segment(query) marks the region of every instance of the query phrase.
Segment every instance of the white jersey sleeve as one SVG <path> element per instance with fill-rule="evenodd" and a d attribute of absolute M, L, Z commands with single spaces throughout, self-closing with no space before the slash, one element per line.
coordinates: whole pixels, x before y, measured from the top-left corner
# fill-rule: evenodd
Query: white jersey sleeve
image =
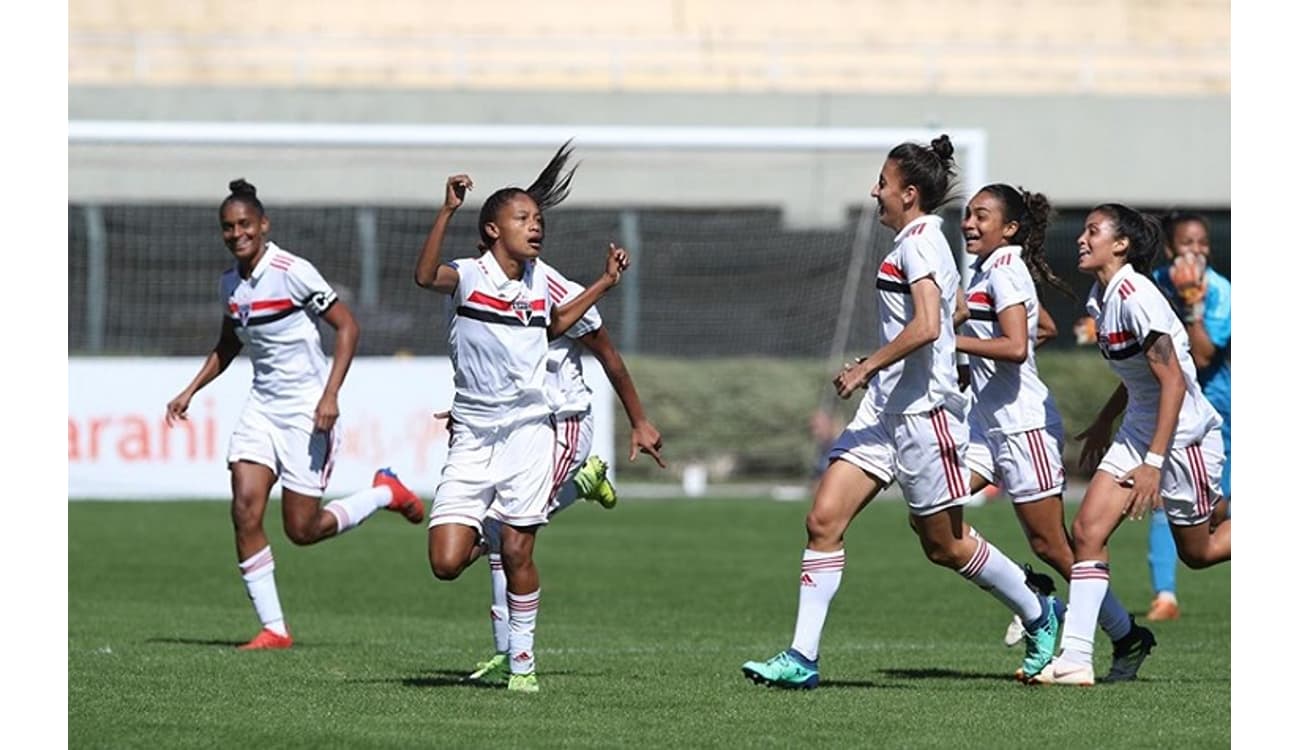
<path fill-rule="evenodd" d="M 989 289 L 992 299 L 994 312 L 999 313 L 1008 308 L 1018 304 L 1027 304 L 1036 298 L 1036 291 L 1033 286 L 1032 280 L 1027 273 L 1018 273 L 1016 263 L 1008 263 L 990 268 L 989 281 Z"/>
<path fill-rule="evenodd" d="M 912 241 L 904 240 L 900 248 L 899 262 L 903 273 L 909 285 L 927 277 L 932 277 L 938 285 L 939 264 L 935 254 L 934 244 L 909 238 Z"/>
<path fill-rule="evenodd" d="M 338 300 L 337 294 L 313 265 L 305 259 L 298 257 L 285 271 L 285 280 L 286 286 L 295 304 L 308 310 L 312 315 L 321 316 Z"/>
<path fill-rule="evenodd" d="M 1151 333 L 1173 334 L 1175 327 L 1181 331 L 1182 325 L 1175 318 L 1172 309 L 1166 299 L 1159 294 L 1141 293 L 1150 291 L 1143 287 L 1139 292 L 1126 296 L 1120 308 L 1120 319 L 1123 330 L 1133 334 L 1139 347 L 1143 347 Z"/>

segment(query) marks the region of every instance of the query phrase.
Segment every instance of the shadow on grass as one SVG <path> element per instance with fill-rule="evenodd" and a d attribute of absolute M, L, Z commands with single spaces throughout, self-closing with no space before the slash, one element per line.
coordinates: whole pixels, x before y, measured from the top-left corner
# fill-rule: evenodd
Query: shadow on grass
<path fill-rule="evenodd" d="M 896 684 L 887 684 L 866 680 L 824 680 L 819 683 L 818 689 L 860 688 L 865 689 L 875 689 L 912 690 L 917 689 L 913 686 Z"/>
<path fill-rule="evenodd" d="M 929 679 L 949 679 L 988 680 L 1000 682 L 1015 682 L 1014 676 L 1005 673 L 966 672 L 957 670 L 934 668 L 915 669 L 911 668 L 894 668 L 877 670 L 880 674 L 893 679 L 910 679 L 914 680 Z"/>
<path fill-rule="evenodd" d="M 434 670 L 424 675 L 403 677 L 350 680 L 346 682 L 361 683 L 399 683 L 406 687 L 425 688 L 456 687 L 460 688 L 505 690 L 505 681 L 493 682 L 471 681 L 466 679 L 467 671 L 453 670 Z M 541 676 L 543 680 L 552 676 L 567 676 L 575 673 L 564 671 L 548 671 Z"/>
<path fill-rule="evenodd" d="M 247 641 L 242 641 L 218 639 L 181 638 L 179 637 L 155 637 L 144 640 L 145 644 L 163 644 L 180 645 L 203 646 L 222 646 L 234 648 L 244 644 Z"/>

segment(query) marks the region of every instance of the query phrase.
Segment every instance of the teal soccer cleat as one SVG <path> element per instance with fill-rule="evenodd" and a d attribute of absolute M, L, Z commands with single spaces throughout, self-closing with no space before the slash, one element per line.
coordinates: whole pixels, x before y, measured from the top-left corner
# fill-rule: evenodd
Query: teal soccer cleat
<path fill-rule="evenodd" d="M 807 659 L 792 649 L 788 649 L 765 662 L 749 661 L 742 666 L 742 671 L 747 678 L 757 684 L 792 689 L 811 689 L 817 687 L 819 680 L 819 672 L 817 663 Z"/>
<path fill-rule="evenodd" d="M 1055 653 L 1056 643 L 1060 628 L 1060 621 L 1058 617 L 1055 598 L 1050 596 L 1043 598 L 1043 606 L 1046 616 L 1044 623 L 1034 631 L 1025 630 L 1025 656 L 1021 667 L 1015 675 L 1022 681 L 1030 679 L 1042 672 L 1051 661 Z"/>

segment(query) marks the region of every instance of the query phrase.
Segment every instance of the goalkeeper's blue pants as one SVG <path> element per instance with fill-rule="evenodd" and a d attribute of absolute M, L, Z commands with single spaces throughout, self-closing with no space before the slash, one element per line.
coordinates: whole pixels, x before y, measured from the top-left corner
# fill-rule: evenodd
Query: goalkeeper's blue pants
<path fill-rule="evenodd" d="M 1175 593 L 1176 573 L 1178 558 L 1176 547 L 1165 512 L 1159 508 L 1152 512 L 1148 538 L 1148 559 L 1152 588 L 1155 593 L 1166 592 Z"/>

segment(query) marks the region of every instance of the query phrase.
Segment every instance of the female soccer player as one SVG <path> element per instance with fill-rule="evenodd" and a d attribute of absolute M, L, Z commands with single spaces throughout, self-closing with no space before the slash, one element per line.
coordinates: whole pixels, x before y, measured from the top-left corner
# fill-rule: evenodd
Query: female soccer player
<path fill-rule="evenodd" d="M 1197 378 L 1205 396 L 1223 420 L 1221 428 L 1225 455 L 1221 486 L 1224 497 L 1230 502 L 1231 493 L 1230 386 L 1231 334 L 1231 284 L 1210 266 L 1209 220 L 1197 213 L 1174 212 L 1161 219 L 1165 240 L 1165 254 L 1170 263 L 1155 270 L 1152 275 L 1157 285 L 1181 316 L 1197 371 Z M 1147 614 L 1149 620 L 1175 619 L 1181 615 L 1176 593 L 1177 554 L 1165 512 L 1157 508 L 1152 513 L 1148 539 L 1148 561 L 1155 597 Z"/>
<path fill-rule="evenodd" d="M 808 546 L 803 555 L 798 615 L 792 646 L 765 662 L 749 661 L 742 666 L 743 673 L 756 683 L 793 688 L 814 688 L 819 681 L 818 648 L 828 608 L 841 580 L 845 559 L 843 536 L 851 520 L 891 481 L 898 480 L 925 553 L 932 562 L 953 569 L 1002 601 L 1027 623 L 1025 672 L 1036 674 L 1051 657 L 1058 623 L 1050 603 L 1029 589 L 1022 570 L 963 521 L 962 504 L 969 494 L 963 457 L 968 439 L 964 401 L 957 384 L 953 323 L 959 279 L 952 252 L 941 230 L 941 218 L 932 213 L 948 199 L 953 147 L 946 135 L 926 147 L 905 142 L 890 151 L 871 194 L 878 204 L 880 222 L 898 234 L 877 275 L 881 349 L 847 366 L 833 381 L 841 398 L 848 398 L 858 387 L 869 387 L 857 413 L 830 452 L 832 462 L 820 480 L 806 523 Z"/>
<path fill-rule="evenodd" d="M 1045 282 L 1070 295 L 1069 289 L 1047 265 L 1043 247 L 1052 207 L 1044 195 L 1022 191 L 1005 184 L 991 184 L 981 189 L 968 203 L 962 227 L 967 252 L 977 257 L 967 296 L 969 315 L 965 334 L 956 336 L 956 350 L 970 355 L 973 405 L 969 416 L 971 439 L 966 461 L 971 470 L 971 489 L 976 492 L 993 482 L 1001 486 L 1013 503 L 1018 518 L 1034 553 L 1068 580 L 1074 560 L 1064 523 L 1062 495 L 1066 481 L 1062 457 L 1064 426 L 1052 395 L 1038 375 L 1031 332 L 1041 335 L 1037 283 Z M 1130 680 L 1155 643 L 1150 631 L 1137 625 L 1109 591 L 1101 605 L 1101 625 L 1114 644 L 1111 680 Z M 1017 619 L 1008 632 L 1022 630 Z M 1033 674 L 1017 673 L 1023 679 Z"/>
<path fill-rule="evenodd" d="M 573 327 L 551 342 L 547 360 L 547 383 L 556 421 L 553 480 L 548 519 L 584 497 L 610 509 L 617 503 L 617 495 L 606 477 L 607 465 L 600 458 L 590 455 L 594 430 L 590 389 L 584 380 L 581 356 L 583 347 L 592 352 L 600 362 L 623 406 L 631 424 L 631 446 L 629 460 L 635 461 L 638 452 L 646 452 L 662 467 L 666 467 L 660 455 L 662 441 L 659 431 L 647 418 L 630 374 L 594 305 Z M 507 587 L 501 555 L 501 523 L 492 517 L 484 521 L 484 534 L 488 547 L 493 597 L 490 616 L 496 649 L 491 657 L 477 664 L 469 680 L 496 681 L 507 676 L 509 636 Z M 581 286 L 571 282 L 566 289 L 555 283 L 551 285 L 552 304 L 559 305 L 584 291 Z"/>
<path fill-rule="evenodd" d="M 416 263 L 415 278 L 417 285 L 450 296 L 448 333 L 455 385 L 452 413 L 454 425 L 447 459 L 431 510 L 428 553 L 433 575 L 442 580 L 454 580 L 481 552 L 480 538 L 484 518 L 494 518 L 503 524 L 501 544 L 509 613 L 510 690 L 537 692 L 532 641 L 540 598 L 539 577 L 533 559 L 536 530 L 547 522 L 553 479 L 554 422 L 545 384 L 548 338 L 558 337 L 575 324 L 600 296 L 617 284 L 628 263 L 627 252 L 611 243 L 602 275 L 589 288 L 562 306 L 553 306 L 550 285 L 570 282 L 540 259 L 544 236 L 543 212 L 566 198 L 573 171 L 562 174 L 569 152 L 568 143 L 559 150 L 529 189 L 505 188 L 494 192 L 481 207 L 478 223 L 482 255 L 441 264 L 441 245 L 449 222 L 473 183 L 466 174 L 448 178 L 445 200 Z"/>
<path fill-rule="evenodd" d="M 1090 685 L 1094 683 L 1092 649 L 1099 608 L 1109 586 L 1108 539 L 1125 517 L 1140 521 L 1157 503 L 1164 503 L 1180 558 L 1191 568 L 1201 568 L 1228 560 L 1231 556 L 1230 519 L 1211 529 L 1210 518 L 1221 495 L 1219 482 L 1224 459 L 1219 417 L 1200 391 L 1184 325 L 1145 273 L 1161 242 L 1158 222 L 1126 206 L 1109 202 L 1090 211 L 1079 239 L 1079 268 L 1096 278 L 1085 306 L 1096 322 L 1098 347 L 1122 382 L 1092 425 L 1083 434 L 1082 468 L 1095 471 L 1072 526 L 1075 561 L 1070 575 L 1069 614 L 1063 627 L 1062 652 L 1032 681 L 1051 684 Z M 1113 420 L 1122 412 L 1125 417 L 1112 443 L 1110 437 Z"/>
<path fill-rule="evenodd" d="M 167 424 L 186 417 L 193 395 L 223 372 L 240 351 L 248 347 L 254 373 L 251 393 L 230 442 L 228 457 L 233 490 L 232 512 L 240 570 L 263 630 L 241 649 L 283 649 L 293 644 L 284 619 L 274 579 L 274 561 L 262 523 L 272 485 L 281 481 L 284 530 L 292 542 L 304 546 L 353 529 L 378 509 L 394 510 L 416 524 L 423 520 L 424 503 L 387 469 L 377 471 L 371 488 L 321 506 L 337 447 L 338 395 L 356 349 L 359 328 L 348 308 L 310 262 L 280 248 L 268 239 L 271 224 L 253 186 L 242 179 L 233 181 L 219 211 L 223 240 L 237 262 L 220 277 L 220 300 L 224 312 L 219 340 L 190 384 L 167 405 Z M 332 365 L 323 353 L 315 320 L 323 319 L 338 331 Z"/>

